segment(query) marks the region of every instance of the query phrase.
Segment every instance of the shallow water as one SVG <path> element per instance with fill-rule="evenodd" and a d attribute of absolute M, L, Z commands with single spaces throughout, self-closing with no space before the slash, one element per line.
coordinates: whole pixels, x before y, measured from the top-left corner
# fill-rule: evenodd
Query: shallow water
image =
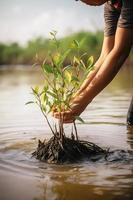
<path fill-rule="evenodd" d="M 133 68 L 123 69 L 113 81 L 87 108 L 82 115 L 87 124 L 77 124 L 80 138 L 89 140 L 99 145 L 104 148 L 110 148 L 110 151 L 113 151 L 107 159 L 102 158 L 95 162 L 84 162 L 75 164 L 57 165 L 49 165 L 40 162 L 31 157 L 31 152 L 33 152 L 37 144 L 38 139 L 49 138 L 51 135 L 50 131 L 37 107 L 32 105 L 26 106 L 24 105 L 27 101 L 32 99 L 29 88 L 37 83 L 41 85 L 42 83 L 40 72 L 27 67 L 19 66 L 21 67 L 8 68 L 0 70 L 0 200 L 55 200 L 79 200 L 83 199 L 88 200 L 104 200 L 133 199 L 133 128 L 126 125 L 126 116 L 127 112 L 133 92 Z M 66 133 L 70 130 L 70 125 L 66 125 Z"/>

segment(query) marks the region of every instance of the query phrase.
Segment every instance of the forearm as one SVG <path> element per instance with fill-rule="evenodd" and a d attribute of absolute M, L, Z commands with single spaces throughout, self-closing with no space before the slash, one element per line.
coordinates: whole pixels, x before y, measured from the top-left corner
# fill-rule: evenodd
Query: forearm
<path fill-rule="evenodd" d="M 114 36 L 109 36 L 111 37 L 104 37 L 102 48 L 101 54 L 98 60 L 97 61 L 94 65 L 94 67 L 95 65 L 94 70 L 91 71 L 86 79 L 81 86 L 78 92 L 77 91 L 78 96 L 90 83 L 94 78 L 102 65 L 104 62 L 104 61 L 107 57 L 107 56 L 112 50 L 114 46 Z"/>
<path fill-rule="evenodd" d="M 128 29 L 118 28 L 116 32 L 115 39 L 114 47 L 112 49 L 107 55 L 102 65 L 97 73 L 90 83 L 82 93 L 74 100 L 73 105 L 74 109 L 73 110 L 77 111 L 80 113 L 84 110 L 87 105 L 92 101 L 94 97 L 102 91 L 111 81 L 115 76 L 121 67 L 128 56 L 133 43 L 133 36 L 132 38 L 133 33 L 133 29 Z M 80 104 L 80 108 L 79 110 L 79 106 Z"/>
<path fill-rule="evenodd" d="M 77 93 L 78 94 L 79 94 L 89 85 L 92 80 L 96 75 L 99 70 L 101 65 L 102 65 L 103 61 L 103 60 L 99 58 L 97 62 L 95 63 L 94 68 L 89 74 L 82 84 L 80 88 Z"/>
<path fill-rule="evenodd" d="M 115 50 L 112 50 L 105 60 L 103 64 L 99 70 L 95 77 L 88 86 L 85 90 L 83 95 L 84 97 L 84 104 L 86 104 L 86 105 L 93 100 L 93 98 L 103 90 L 112 80 L 115 76 L 126 59 L 129 53 L 130 52 L 125 53 L 125 52 L 121 54 L 116 53 Z M 82 99 L 82 94 L 81 97 Z"/>

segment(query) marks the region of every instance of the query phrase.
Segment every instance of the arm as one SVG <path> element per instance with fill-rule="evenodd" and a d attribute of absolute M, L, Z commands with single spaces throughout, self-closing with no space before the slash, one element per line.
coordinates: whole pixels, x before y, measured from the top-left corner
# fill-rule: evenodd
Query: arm
<path fill-rule="evenodd" d="M 83 91 L 90 83 L 96 75 L 100 68 L 107 56 L 113 48 L 114 46 L 114 36 L 110 36 L 108 37 L 104 37 L 102 49 L 101 54 L 98 60 L 97 61 L 94 66 L 95 66 L 94 70 L 90 72 L 87 78 L 83 83 L 78 91 L 75 96 L 80 95 Z"/>
<path fill-rule="evenodd" d="M 131 29 L 117 28 L 117 32 L 116 32 L 114 48 L 112 50 L 107 56 L 101 67 L 96 75 L 80 96 L 73 103 L 72 109 L 74 113 L 81 113 L 85 108 L 93 99 L 96 95 L 100 93 L 111 81 L 115 76 L 121 67 L 128 56 L 133 43 L 133 29 Z M 82 108 L 81 108 L 79 112 L 78 105 L 78 103 Z M 74 103 L 75 104 L 77 105 L 74 106 Z"/>
<path fill-rule="evenodd" d="M 72 103 L 71 108 L 69 111 L 64 112 L 64 123 L 69 123 L 73 121 L 75 115 L 80 115 L 84 110 L 88 104 L 92 101 L 94 97 L 102 91 L 111 81 L 115 76 L 128 56 L 133 43 L 133 29 L 131 29 L 117 28 L 116 34 L 115 37 L 115 41 L 114 46 L 110 53 L 108 54 L 99 70 L 88 86 L 86 88 Z M 58 113 L 54 113 L 54 117 L 59 118 Z"/>

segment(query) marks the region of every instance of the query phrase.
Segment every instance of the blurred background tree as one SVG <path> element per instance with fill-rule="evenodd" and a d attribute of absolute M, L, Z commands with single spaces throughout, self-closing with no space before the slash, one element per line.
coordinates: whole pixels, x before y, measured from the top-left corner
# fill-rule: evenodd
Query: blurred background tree
<path fill-rule="evenodd" d="M 53 49 L 54 51 L 54 47 L 50 45 L 50 43 L 49 39 L 40 37 L 37 38 L 29 41 L 25 47 L 21 46 L 17 43 L 13 43 L 9 44 L 1 43 L 0 46 L 0 63 L 1 65 L 6 64 L 33 64 L 34 62 L 35 55 L 38 54 L 39 57 L 42 61 L 48 53 L 48 48 L 49 50 Z M 85 52 L 90 55 L 94 55 L 96 58 L 99 55 L 102 43 L 103 33 L 99 31 L 99 32 L 94 33 L 90 32 L 80 32 L 66 36 L 67 37 L 61 38 L 58 40 L 62 42 L 61 50 L 64 51 L 69 48 L 71 48 L 67 45 L 69 44 L 75 39 L 81 42 L 81 52 Z M 75 53 L 73 50 L 73 54 Z"/>

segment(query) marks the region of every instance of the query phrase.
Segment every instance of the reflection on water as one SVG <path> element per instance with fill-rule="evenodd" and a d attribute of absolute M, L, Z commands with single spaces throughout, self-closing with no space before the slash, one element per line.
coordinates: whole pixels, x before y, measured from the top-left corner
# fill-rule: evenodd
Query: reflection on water
<path fill-rule="evenodd" d="M 12 69 L 0 70 L 0 199 L 5 200 L 19 200 L 33 200 L 79 200 L 83 199 L 90 200 L 101 200 L 106 199 L 110 200 L 115 199 L 133 199 L 133 152 L 133 127 L 126 127 L 126 116 L 128 108 L 133 92 L 133 69 L 123 69 L 109 86 L 88 106 L 86 110 L 82 115 L 86 122 L 86 125 L 78 124 L 79 133 L 81 138 L 94 142 L 104 148 L 110 148 L 111 153 L 107 159 L 102 158 L 96 162 L 86 162 L 70 165 L 50 165 L 41 163 L 33 158 L 31 158 L 31 152 L 33 152 L 37 144 L 37 140 L 50 137 L 50 132 L 38 109 L 32 105 L 27 107 L 23 104 L 32 98 L 30 91 L 30 87 L 36 84 L 41 84 L 43 83 L 40 71 L 20 66 L 22 67 Z M 66 125 L 66 130 L 68 133 L 70 129 L 70 125 Z"/>

